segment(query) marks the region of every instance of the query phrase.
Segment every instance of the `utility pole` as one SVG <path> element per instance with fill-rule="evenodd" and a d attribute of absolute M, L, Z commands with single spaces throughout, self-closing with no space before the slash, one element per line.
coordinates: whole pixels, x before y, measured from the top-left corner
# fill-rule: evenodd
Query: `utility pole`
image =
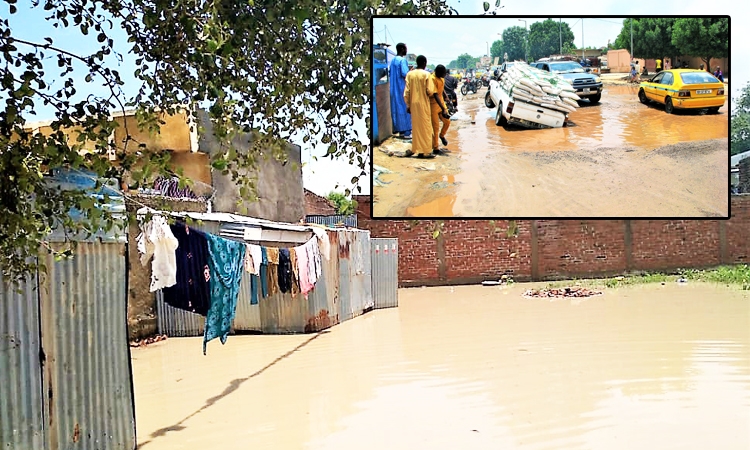
<path fill-rule="evenodd" d="M 630 51 L 631 57 L 631 63 L 634 57 L 633 52 L 633 20 L 631 17 L 630 21 L 630 25 L 631 43 L 631 53 Z"/>
<path fill-rule="evenodd" d="M 525 37 L 524 54 L 525 58 L 525 62 L 528 62 L 527 52 L 528 42 L 528 33 L 526 20 L 520 19 L 517 20 L 519 21 L 523 21 L 525 25 L 524 26 L 526 33 Z"/>
<path fill-rule="evenodd" d="M 561 28 L 561 17 L 559 20 L 559 28 L 560 46 L 560 55 L 562 55 L 562 45 Z"/>
<path fill-rule="evenodd" d="M 583 50 L 582 51 L 582 62 L 586 63 L 585 62 L 585 46 L 584 35 L 583 18 L 581 18 L 582 28 L 582 46 Z"/>

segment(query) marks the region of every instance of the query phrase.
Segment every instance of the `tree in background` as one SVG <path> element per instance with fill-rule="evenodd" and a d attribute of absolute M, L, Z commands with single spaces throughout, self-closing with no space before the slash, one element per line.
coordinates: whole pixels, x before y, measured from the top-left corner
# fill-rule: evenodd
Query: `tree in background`
<path fill-rule="evenodd" d="M 336 207 L 338 214 L 343 215 L 350 215 L 356 213 L 357 203 L 355 200 L 348 198 L 345 194 L 334 192 L 330 192 L 326 198 L 333 203 Z"/>
<path fill-rule="evenodd" d="M 548 19 L 543 22 L 536 22 L 531 24 L 529 28 L 529 56 L 534 60 L 556 54 L 560 53 L 560 41 L 561 35 L 563 44 L 569 43 L 572 44 L 575 38 L 574 34 L 567 23 L 560 23 L 552 19 Z"/>
<path fill-rule="evenodd" d="M 563 54 L 566 55 L 575 54 L 577 49 L 574 43 L 570 42 L 564 42 L 563 45 Z"/>
<path fill-rule="evenodd" d="M 711 67 L 710 62 L 711 58 L 722 58 L 728 56 L 728 44 L 729 40 L 728 25 L 728 18 L 712 17 L 710 18 L 657 18 L 625 19 L 620 33 L 615 41 L 614 48 L 631 50 L 631 21 L 632 23 L 633 49 L 633 57 L 653 59 L 669 56 L 673 61 L 677 55 L 699 56 L 703 60 L 707 67 Z"/>
<path fill-rule="evenodd" d="M 712 67 L 710 62 L 712 58 L 723 58 L 729 56 L 729 28 L 728 17 L 711 17 L 709 18 L 680 18 L 675 20 L 672 32 L 672 43 L 682 54 L 699 56 L 708 69 Z"/>
<path fill-rule="evenodd" d="M 514 26 L 505 29 L 502 34 L 502 40 L 504 44 L 505 50 L 508 54 L 509 61 L 524 60 L 526 52 L 525 51 L 527 31 L 524 27 L 518 26 Z"/>
<path fill-rule="evenodd" d="M 731 112 L 730 141 L 730 145 L 731 155 L 739 154 L 750 149 L 750 83 L 740 90 L 739 98 L 734 101 L 735 105 Z"/>
<path fill-rule="evenodd" d="M 494 58 L 499 57 L 501 62 L 502 62 L 504 54 L 504 45 L 502 40 L 498 40 L 493 42 L 490 48 L 490 55 L 494 62 Z"/>
<path fill-rule="evenodd" d="M 629 53 L 631 49 L 631 22 L 632 24 L 633 45 L 634 49 L 633 53 L 638 54 L 635 50 L 635 44 L 638 39 L 639 33 L 639 23 L 637 19 L 628 18 L 624 19 L 622 28 L 613 45 L 613 49 L 626 49 Z"/>
<path fill-rule="evenodd" d="M 69 255 L 71 243 L 63 250 L 48 248 L 45 241 L 51 230 L 62 228 L 66 235 L 112 227 L 112 215 L 97 202 L 79 192 L 61 192 L 47 182 L 49 169 L 58 167 L 88 170 L 98 177 L 133 180 L 133 188 L 149 181 L 147 175 L 166 171 L 165 156 L 134 140 L 130 131 L 140 127 L 156 133 L 161 125 L 159 111 L 174 114 L 182 106 L 192 115 L 196 105 L 208 110 L 214 136 L 226 151 L 212 155 L 213 169 L 233 177 L 244 200 L 253 201 L 255 179 L 243 175 L 244 169 L 253 169 L 261 158 L 286 158 L 285 142 L 296 132 L 305 136 L 304 142 L 322 142 L 328 146 L 327 156 L 357 164 L 365 176 L 368 148 L 352 125 L 354 117 L 365 118 L 369 111 L 371 88 L 369 80 L 370 18 L 377 14 L 440 15 L 452 12 L 444 0 L 415 0 L 404 3 L 379 0 L 364 2 L 277 1 L 267 0 L 207 2 L 188 0 L 34 0 L 17 5 L 17 0 L 0 0 L 4 8 L 0 21 L 0 52 L 6 64 L 0 66 L 0 95 L 5 107 L 0 113 L 0 267 L 4 280 L 18 281 L 39 268 L 36 256 L 47 251 L 59 256 Z M 77 40 L 77 48 L 68 48 L 52 36 L 30 39 L 21 37 L 30 25 L 20 17 L 31 6 L 51 24 Z M 137 122 L 126 124 L 127 138 L 122 142 L 110 142 L 110 137 L 117 124 L 111 113 L 135 107 Z M 55 111 L 50 134 L 34 133 L 26 126 L 43 104 Z M 117 50 L 134 56 L 134 66 L 122 68 Z M 135 85 L 124 86 L 121 70 L 134 71 Z M 68 210 L 81 210 L 84 221 L 70 221 Z M 66 130 L 77 129 L 78 138 L 69 138 Z M 105 93 L 91 91 L 104 85 Z"/>

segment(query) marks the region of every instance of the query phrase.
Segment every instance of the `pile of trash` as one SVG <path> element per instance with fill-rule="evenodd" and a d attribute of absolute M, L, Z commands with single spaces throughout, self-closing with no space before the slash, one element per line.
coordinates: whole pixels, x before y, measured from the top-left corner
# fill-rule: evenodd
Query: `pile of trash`
<path fill-rule="evenodd" d="M 145 347 L 151 344 L 162 341 L 167 340 L 167 335 L 157 335 L 144 339 L 131 341 L 129 345 L 134 348 Z"/>
<path fill-rule="evenodd" d="M 564 298 L 571 297 L 575 298 L 582 297 L 588 297 L 602 295 L 602 292 L 590 290 L 582 287 L 564 287 L 566 288 L 552 289 L 542 289 L 540 290 L 534 289 L 526 291 L 523 296 L 527 298 Z"/>
<path fill-rule="evenodd" d="M 540 69 L 534 68 L 523 62 L 516 62 L 500 79 L 501 86 L 518 101 L 523 101 L 567 113 L 575 112 L 580 98 L 575 92 L 574 88 L 560 76 Z"/>

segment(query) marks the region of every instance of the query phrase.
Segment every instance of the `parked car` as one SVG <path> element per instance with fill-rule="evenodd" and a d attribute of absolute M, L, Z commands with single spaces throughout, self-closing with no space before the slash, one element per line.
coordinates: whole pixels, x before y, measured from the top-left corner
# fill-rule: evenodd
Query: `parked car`
<path fill-rule="evenodd" d="M 726 100 L 724 83 L 720 81 L 711 73 L 696 69 L 669 69 L 660 72 L 647 81 L 641 82 L 638 94 L 641 103 L 646 104 L 652 101 L 665 105 L 665 113 L 671 114 L 676 109 L 706 109 L 710 112 L 717 113 L 724 104 Z"/>
<path fill-rule="evenodd" d="M 558 74 L 571 84 L 576 90 L 576 94 L 583 99 L 585 98 L 594 103 L 600 102 L 601 98 L 603 87 L 600 77 L 594 74 L 587 73 L 579 63 L 574 61 L 545 61 L 529 64 L 533 67 Z"/>

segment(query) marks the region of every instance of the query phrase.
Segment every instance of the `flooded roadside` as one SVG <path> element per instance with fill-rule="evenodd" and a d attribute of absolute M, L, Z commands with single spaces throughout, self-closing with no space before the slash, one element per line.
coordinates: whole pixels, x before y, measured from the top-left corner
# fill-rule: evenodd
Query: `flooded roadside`
<path fill-rule="evenodd" d="M 647 106 L 637 101 L 637 86 L 607 85 L 600 104 L 583 104 L 570 116 L 571 126 L 557 129 L 535 130 L 495 126 L 493 111 L 485 107 L 482 101 L 486 88 L 459 101 L 460 112 L 447 133 L 449 154 L 432 160 L 434 171 L 421 171 L 412 167 L 417 163 L 410 158 L 388 157 L 381 149 L 394 144 L 388 142 L 374 149 L 373 162 L 394 172 L 383 178 L 390 184 L 374 187 L 373 217 L 658 217 L 726 217 L 728 205 L 728 106 L 724 105 L 719 114 L 707 115 L 692 111 L 669 115 L 659 105 Z M 435 184 L 445 177 L 453 177 L 453 183 Z"/>
<path fill-rule="evenodd" d="M 232 336 L 224 347 L 217 345 L 203 358 L 199 338 L 177 338 L 132 351 L 135 382 L 137 431 L 140 448 L 152 450 L 180 448 L 397 449 L 499 449 L 628 449 L 635 448 L 686 449 L 746 449 L 750 444 L 750 292 L 710 285 L 669 283 L 605 290 L 603 296 L 564 299 L 522 298 L 528 283 L 501 287 L 464 286 L 400 290 L 398 309 L 379 310 L 341 324 L 321 334 L 288 336 Z"/>

